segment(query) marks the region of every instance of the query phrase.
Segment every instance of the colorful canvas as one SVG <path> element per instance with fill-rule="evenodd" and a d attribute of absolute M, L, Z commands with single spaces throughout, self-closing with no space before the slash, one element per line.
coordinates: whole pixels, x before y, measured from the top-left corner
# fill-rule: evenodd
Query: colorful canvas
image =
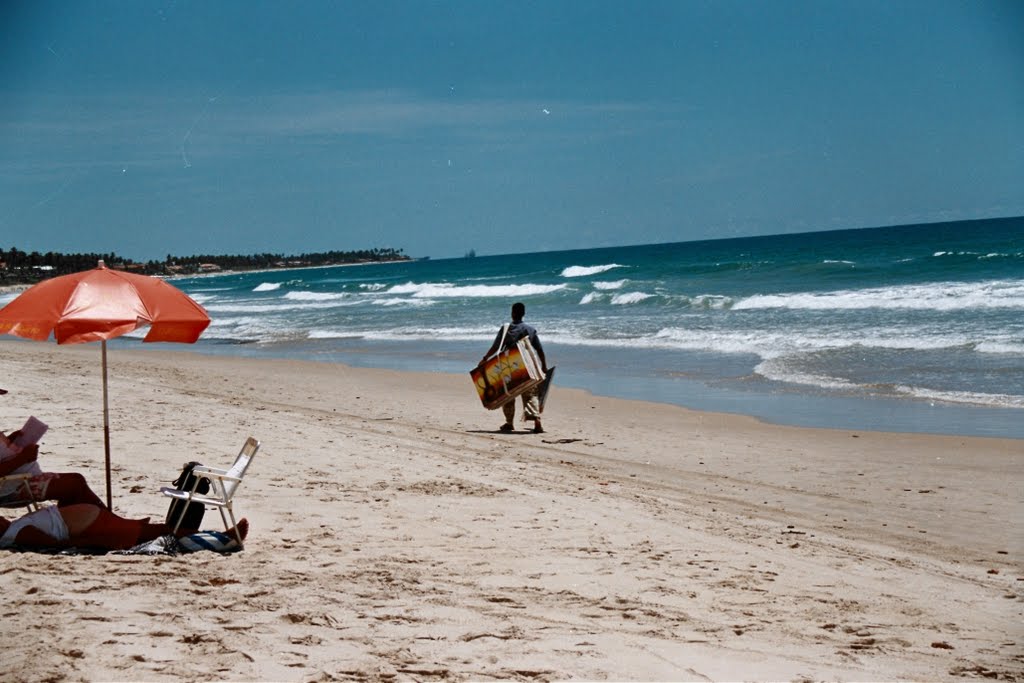
<path fill-rule="evenodd" d="M 469 371 L 483 405 L 490 410 L 498 408 L 543 381 L 543 375 L 539 361 L 528 339 L 524 338 L 508 350 L 502 351 L 489 358 L 481 365 Z"/>

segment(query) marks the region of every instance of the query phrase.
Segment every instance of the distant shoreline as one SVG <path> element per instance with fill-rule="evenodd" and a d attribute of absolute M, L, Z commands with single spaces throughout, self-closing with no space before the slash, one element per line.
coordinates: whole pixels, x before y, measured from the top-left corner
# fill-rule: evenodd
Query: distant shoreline
<path fill-rule="evenodd" d="M 407 262 L 415 259 L 392 261 L 374 261 L 332 264 L 273 268 L 261 268 L 240 270 L 234 269 L 209 272 L 168 276 L 162 278 L 168 280 L 197 279 L 233 275 L 299 271 L 330 268 L 368 266 Z"/>
<path fill-rule="evenodd" d="M 367 266 L 407 262 L 417 260 L 412 258 L 396 260 L 368 261 L 317 265 L 268 268 L 240 269 L 227 269 L 211 272 L 207 272 L 161 276 L 154 275 L 148 276 L 160 279 L 171 280 L 196 279 L 245 274 L 259 273 L 285 272 L 344 267 Z M 0 285 L 0 295 L 20 292 L 29 289 L 39 282 Z M 45 278 L 42 282 L 52 278 Z"/>

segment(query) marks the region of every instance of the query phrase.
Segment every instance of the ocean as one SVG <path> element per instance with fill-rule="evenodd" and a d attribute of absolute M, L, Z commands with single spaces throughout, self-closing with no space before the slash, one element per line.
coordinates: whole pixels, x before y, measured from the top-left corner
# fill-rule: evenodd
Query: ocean
<path fill-rule="evenodd" d="M 487 348 L 515 300 L 527 304 L 526 321 L 537 327 L 550 364 L 558 367 L 556 383 L 604 395 L 676 404 L 689 408 L 747 414 L 775 423 L 835 428 L 1024 438 L 1024 217 L 663 244 L 209 276 L 174 281 L 206 307 L 213 321 L 194 351 L 242 356 L 296 358 L 353 365 L 466 374 L 466 401 L 478 401 L 467 372 Z M 557 402 L 545 423 L 557 430 Z"/>

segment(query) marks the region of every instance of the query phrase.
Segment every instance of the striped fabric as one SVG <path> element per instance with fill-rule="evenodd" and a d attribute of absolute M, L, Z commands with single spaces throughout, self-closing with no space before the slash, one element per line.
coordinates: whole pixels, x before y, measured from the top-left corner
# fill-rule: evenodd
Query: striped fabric
<path fill-rule="evenodd" d="M 217 531 L 204 531 L 181 537 L 178 542 L 182 552 L 186 553 L 207 550 L 223 553 L 235 552 L 240 549 L 237 539 L 233 536 Z"/>

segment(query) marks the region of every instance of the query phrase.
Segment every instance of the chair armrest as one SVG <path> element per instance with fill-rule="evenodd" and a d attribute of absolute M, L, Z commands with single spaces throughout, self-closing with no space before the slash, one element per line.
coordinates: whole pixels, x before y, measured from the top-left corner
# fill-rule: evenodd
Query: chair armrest
<path fill-rule="evenodd" d="M 191 471 L 198 476 L 216 479 L 221 481 L 236 482 L 242 481 L 241 477 L 232 476 L 225 470 L 219 470 L 211 468 L 208 469 L 204 468 L 196 467 Z"/>
<path fill-rule="evenodd" d="M 181 490 L 169 487 L 162 487 L 160 491 L 163 495 L 180 500 L 204 504 L 205 505 L 216 505 L 222 501 L 218 496 L 212 496 L 205 494 L 194 493 L 188 490 Z"/>
<path fill-rule="evenodd" d="M 5 497 L 18 494 L 16 493 L 23 491 L 28 494 L 28 499 L 35 501 L 35 496 L 28 481 L 36 475 L 29 473 L 15 473 L 2 476 L 0 476 L 0 485 L 12 484 L 16 486 Z"/>
<path fill-rule="evenodd" d="M 222 476 L 227 474 L 228 470 L 201 465 L 197 465 L 192 469 L 192 473 L 197 475 L 207 475 Z"/>
<path fill-rule="evenodd" d="M 226 502 L 222 497 L 203 494 L 193 493 L 189 491 L 168 487 L 161 487 L 160 492 L 164 495 L 179 500 L 211 507 L 223 507 Z"/>
<path fill-rule="evenodd" d="M 36 475 L 29 473 L 14 473 L 0 476 L 0 485 L 15 485 L 3 496 L 4 500 L 0 504 L 1 509 L 10 509 L 27 505 L 32 509 L 36 509 L 39 503 L 32 489 L 29 480 Z"/>

